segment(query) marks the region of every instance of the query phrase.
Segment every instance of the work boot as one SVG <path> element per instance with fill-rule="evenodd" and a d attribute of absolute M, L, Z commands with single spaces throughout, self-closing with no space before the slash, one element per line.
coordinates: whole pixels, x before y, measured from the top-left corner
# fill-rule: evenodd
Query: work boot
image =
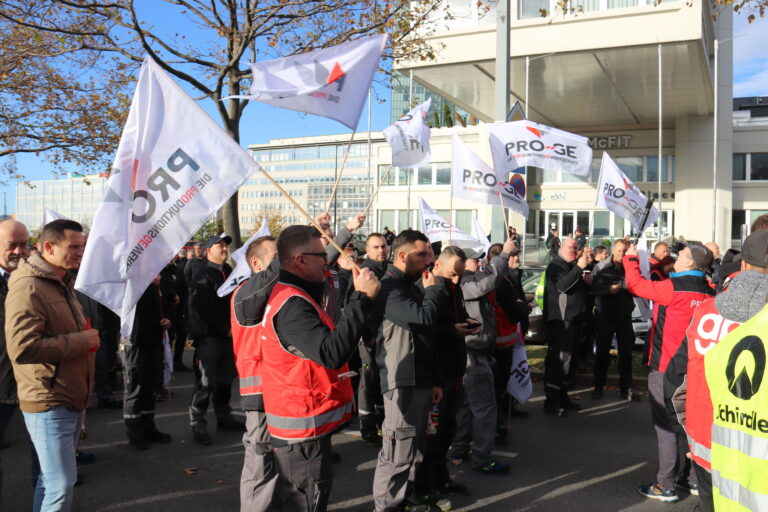
<path fill-rule="evenodd" d="M 206 427 L 202 426 L 192 428 L 194 442 L 201 445 L 206 446 L 210 445 L 214 442 L 211 437 L 208 433 Z"/>
<path fill-rule="evenodd" d="M 129 444 L 134 448 L 139 451 L 143 451 L 149 449 L 149 444 L 143 432 L 134 431 L 136 432 L 129 432 L 128 435 Z"/>
<path fill-rule="evenodd" d="M 217 431 L 227 431 L 244 432 L 246 431 L 246 427 L 244 423 L 236 420 L 231 417 L 222 419 L 217 419 Z"/>
<path fill-rule="evenodd" d="M 153 427 L 146 430 L 144 436 L 147 441 L 156 443 L 167 444 L 172 442 L 172 436 L 169 434 L 161 432 Z"/>

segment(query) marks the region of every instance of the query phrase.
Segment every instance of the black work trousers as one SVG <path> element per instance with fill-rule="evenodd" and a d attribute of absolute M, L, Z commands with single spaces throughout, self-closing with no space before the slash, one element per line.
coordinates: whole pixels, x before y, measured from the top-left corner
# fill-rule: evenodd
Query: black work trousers
<path fill-rule="evenodd" d="M 164 349 L 162 344 L 158 343 L 149 347 L 127 344 L 121 345 L 120 350 L 123 366 L 124 394 L 123 417 L 129 436 L 136 434 L 141 435 L 147 430 L 154 430 L 155 398 L 154 394 L 158 380 L 162 378 Z"/>
<path fill-rule="evenodd" d="M 622 392 L 628 392 L 632 385 L 632 350 L 635 338 L 630 314 L 622 318 L 604 313 L 597 313 L 597 328 L 595 361 L 593 371 L 595 388 L 600 389 L 605 386 L 610 359 L 610 350 L 614 334 L 616 335 L 618 347 L 618 361 L 619 387 Z"/>
<path fill-rule="evenodd" d="M 361 340 L 358 345 L 361 362 L 360 375 L 358 386 L 358 411 L 360 422 L 360 432 L 365 435 L 374 435 L 380 430 L 383 419 L 383 397 L 381 391 L 379 369 L 375 359 L 375 346 L 370 347 Z"/>
<path fill-rule="evenodd" d="M 435 434 L 426 435 L 426 443 L 423 460 L 416 470 L 414 485 L 416 492 L 422 494 L 430 493 L 432 489 L 450 482 L 450 477 L 447 465 L 447 455 L 457 429 L 457 412 L 462 403 L 463 395 L 463 387 L 459 384 L 458 389 L 452 386 L 443 388 L 443 397 L 439 404 L 439 412 L 437 430 Z"/>
<path fill-rule="evenodd" d="M 231 387 L 236 374 L 232 340 L 207 337 L 198 343 L 195 353 L 194 371 L 195 379 L 193 394 L 190 406 L 190 423 L 193 428 L 205 428 L 207 422 L 205 418 L 209 403 L 212 397 L 215 414 L 218 420 L 226 421 L 231 418 L 231 408 L 229 404 L 231 396 Z"/>
<path fill-rule="evenodd" d="M 318 439 L 282 446 L 274 446 L 274 459 L 279 476 L 278 489 L 275 498 L 279 500 L 283 511 L 300 512 L 323 512 L 327 509 L 332 480 L 331 437 L 328 435 Z"/>
<path fill-rule="evenodd" d="M 567 400 L 567 391 L 575 368 L 572 363 L 574 351 L 577 345 L 580 328 L 582 323 L 581 318 L 577 318 L 571 321 L 551 320 L 546 323 L 547 354 L 545 358 L 545 371 L 544 376 L 546 396 L 547 401 L 556 404 Z"/>

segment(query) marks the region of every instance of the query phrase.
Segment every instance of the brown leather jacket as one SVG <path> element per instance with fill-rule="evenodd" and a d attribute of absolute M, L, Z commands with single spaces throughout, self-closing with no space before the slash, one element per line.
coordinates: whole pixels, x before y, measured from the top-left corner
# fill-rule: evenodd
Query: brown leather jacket
<path fill-rule="evenodd" d="M 86 320 L 73 288 L 75 278 L 68 273 L 62 281 L 39 253 L 35 253 L 26 260 L 21 261 L 17 270 L 12 273 L 8 285 L 9 289 L 6 301 L 6 318 L 5 329 L 8 353 L 11 359 L 18 387 L 18 393 L 21 410 L 27 412 L 44 412 L 55 406 L 64 406 L 73 411 L 82 411 L 87 407 L 89 395 L 93 387 L 94 365 L 94 353 L 89 353 L 87 338 L 82 331 L 86 330 Z"/>

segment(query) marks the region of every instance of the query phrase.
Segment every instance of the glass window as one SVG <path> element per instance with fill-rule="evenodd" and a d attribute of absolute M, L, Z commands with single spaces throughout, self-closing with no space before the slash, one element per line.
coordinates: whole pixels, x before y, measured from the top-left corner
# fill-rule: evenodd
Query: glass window
<path fill-rule="evenodd" d="M 647 166 L 647 182 L 652 183 L 657 183 L 659 178 L 658 171 L 658 156 L 650 156 L 646 158 Z"/>
<path fill-rule="evenodd" d="M 412 227 L 410 222 L 408 210 L 398 210 L 398 223 L 396 232 L 399 233 L 407 228 Z"/>
<path fill-rule="evenodd" d="M 432 185 L 432 168 L 431 164 L 426 166 L 418 167 L 417 171 L 418 181 L 418 185 Z"/>
<path fill-rule="evenodd" d="M 624 226 L 625 222 L 623 218 L 617 215 L 613 215 L 614 219 L 614 232 L 613 236 L 618 238 L 620 237 L 624 237 Z"/>
<path fill-rule="evenodd" d="M 540 173 L 539 175 L 541 178 L 539 183 L 559 183 L 559 172 L 545 169 L 540 169 Z"/>
<path fill-rule="evenodd" d="M 541 10 L 549 11 L 550 6 L 549 4 L 549 0 L 519 0 L 518 7 L 518 15 L 519 19 L 523 19 L 540 18 L 542 14 Z"/>
<path fill-rule="evenodd" d="M 741 239 L 741 230 L 742 226 L 746 224 L 746 210 L 738 210 L 734 209 L 732 213 L 731 239 Z"/>
<path fill-rule="evenodd" d="M 562 173 L 562 183 L 587 183 L 588 177 L 580 176 L 566 173 Z"/>
<path fill-rule="evenodd" d="M 750 180 L 768 180 L 768 153 L 751 153 L 751 165 Z"/>
<path fill-rule="evenodd" d="M 446 209 L 438 209 L 440 210 L 436 210 L 436 213 L 444 219 L 450 222 L 451 222 L 451 211 Z"/>
<path fill-rule="evenodd" d="M 599 183 L 599 179 L 601 164 L 601 158 L 593 158 L 591 165 L 591 182 L 595 183 Z"/>
<path fill-rule="evenodd" d="M 618 157 L 613 160 L 620 167 L 625 174 L 632 182 L 637 183 L 644 181 L 643 172 L 643 157 Z"/>
<path fill-rule="evenodd" d="M 468 234 L 472 232 L 472 224 L 473 210 L 456 210 L 455 214 L 456 216 L 456 221 L 455 225 L 461 230 Z"/>
<path fill-rule="evenodd" d="M 576 227 L 580 227 L 584 234 L 588 234 L 589 230 L 589 211 L 577 211 Z"/>
<path fill-rule="evenodd" d="M 592 237 L 608 237 L 610 233 L 610 212 L 606 211 L 595 211 L 593 214 L 593 218 Z"/>
<path fill-rule="evenodd" d="M 386 175 L 386 179 L 382 184 L 382 186 L 395 186 L 395 171 L 388 165 L 378 165 L 378 179 L 379 183 Z"/>
<path fill-rule="evenodd" d="M 733 154 L 732 165 L 733 170 L 732 179 L 735 181 L 741 181 L 746 180 L 746 154 L 741 154 L 737 153 Z"/>
<path fill-rule="evenodd" d="M 749 217 L 750 226 L 754 223 L 757 218 L 763 215 L 768 214 L 768 210 L 751 210 L 750 213 L 750 219 Z"/>
<path fill-rule="evenodd" d="M 526 233 L 532 236 L 535 232 L 535 223 L 539 212 L 534 210 L 530 212 L 527 220 L 526 221 Z"/>
<path fill-rule="evenodd" d="M 411 172 L 411 168 L 398 168 L 398 186 L 406 186 L 410 184 L 409 181 Z"/>
<path fill-rule="evenodd" d="M 638 0 L 608 0 L 607 5 L 608 9 L 619 8 L 630 7 L 634 7 L 638 5 Z"/>
<path fill-rule="evenodd" d="M 436 185 L 449 185 L 451 182 L 451 177 L 452 169 L 449 164 L 437 164 L 436 175 Z"/>
<path fill-rule="evenodd" d="M 391 229 L 395 227 L 395 210 L 379 210 L 379 224 L 382 228 L 387 227 Z"/>

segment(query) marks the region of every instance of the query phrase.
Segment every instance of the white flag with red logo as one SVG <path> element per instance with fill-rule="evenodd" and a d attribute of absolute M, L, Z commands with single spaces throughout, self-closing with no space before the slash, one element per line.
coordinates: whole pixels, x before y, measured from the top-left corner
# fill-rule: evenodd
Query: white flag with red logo
<path fill-rule="evenodd" d="M 464 248 L 483 248 L 483 243 L 479 240 L 475 239 L 447 221 L 428 205 L 421 196 L 419 199 L 423 229 L 421 230 L 429 239 L 432 243 L 440 241 L 452 245 Z"/>
<path fill-rule="evenodd" d="M 257 168 L 256 162 L 201 109 L 151 58 L 147 57 L 142 66 L 126 124 L 123 131 L 105 194 L 96 212 L 75 286 L 80 291 L 108 307 L 121 317 L 121 332 L 127 338 L 132 328 L 136 302 L 161 270 L 213 213 L 217 211 Z"/>
<path fill-rule="evenodd" d="M 54 220 L 63 219 L 67 219 L 69 218 L 53 210 L 46 207 L 44 210 L 43 226 Z"/>
<path fill-rule="evenodd" d="M 452 193 L 454 197 L 491 205 L 504 207 L 518 213 L 527 219 L 529 210 L 525 197 L 525 181 L 521 175 L 515 174 L 510 181 L 500 180 L 494 171 L 476 154 L 464 144 L 458 136 L 454 134 L 453 140 L 452 187 Z"/>
<path fill-rule="evenodd" d="M 383 34 L 368 37 L 303 54 L 250 64 L 253 76 L 249 95 L 243 97 L 284 108 L 334 119 L 354 130 L 357 126 L 368 91 L 386 43 L 387 36 Z"/>
<path fill-rule="evenodd" d="M 382 133 L 392 149 L 392 165 L 403 167 L 416 167 L 427 164 L 431 157 L 429 141 L 431 131 L 425 120 L 431 104 L 431 97 L 424 102 L 414 108 L 392 125 L 385 129 Z"/>
<path fill-rule="evenodd" d="M 588 143 L 588 138 L 526 120 L 505 123 L 497 123 L 488 125 L 490 145 L 495 169 L 500 179 L 505 179 L 507 174 L 521 167 L 529 166 L 581 176 L 588 176 L 591 170 L 592 150 Z"/>
<path fill-rule="evenodd" d="M 605 151 L 601 163 L 600 177 L 597 191 L 596 206 L 608 209 L 623 218 L 628 220 L 632 226 L 637 232 L 641 233 L 658 219 L 660 215 L 657 209 L 652 207 L 648 213 L 648 199 L 627 177 Z M 644 225 L 642 219 L 646 219 Z"/>
<path fill-rule="evenodd" d="M 487 253 L 490 248 L 491 244 L 488 238 L 483 231 L 482 227 L 479 222 L 475 216 L 473 216 L 472 233 L 471 232 L 472 237 L 479 241 L 483 249 L 483 251 Z"/>
<path fill-rule="evenodd" d="M 260 227 L 241 247 L 231 254 L 231 258 L 236 264 L 235 268 L 225 282 L 221 285 L 217 291 L 218 297 L 223 297 L 234 291 L 237 286 L 249 278 L 252 272 L 246 258 L 246 253 L 251 244 L 258 239 L 271 234 L 269 228 L 266 215 Z"/>

